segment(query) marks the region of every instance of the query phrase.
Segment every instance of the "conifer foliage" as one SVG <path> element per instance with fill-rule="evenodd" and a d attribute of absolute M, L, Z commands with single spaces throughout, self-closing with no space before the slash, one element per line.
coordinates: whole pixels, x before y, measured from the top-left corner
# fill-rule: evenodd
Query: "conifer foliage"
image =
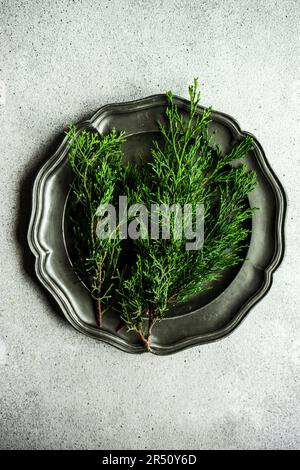
<path fill-rule="evenodd" d="M 70 147 L 68 158 L 75 175 L 70 194 L 70 223 L 72 228 L 75 257 L 75 270 L 88 287 L 95 301 L 99 327 L 104 313 L 111 316 L 118 310 L 127 329 L 136 331 L 147 348 L 151 349 L 151 333 L 154 325 L 164 318 L 170 307 L 205 289 L 227 269 L 242 262 L 244 249 L 247 245 L 250 229 L 246 221 L 252 217 L 254 209 L 249 207 L 247 195 L 256 186 L 256 175 L 242 164 L 232 167 L 231 162 L 243 159 L 252 150 L 252 139 L 248 136 L 225 155 L 219 146 L 213 144 L 213 136 L 208 129 L 212 114 L 210 109 L 199 110 L 200 95 L 196 79 L 189 89 L 190 104 L 188 116 L 181 115 L 171 92 L 167 93 L 168 102 L 164 124 L 159 123 L 161 140 L 153 142 L 150 161 L 139 166 L 131 163 L 123 164 L 122 144 L 125 140 L 124 133 L 118 134 L 114 130 L 103 136 L 96 132 L 87 130 L 77 131 L 76 126 L 70 126 L 67 134 Z M 104 239 L 97 237 L 98 205 L 109 203 L 117 207 L 120 194 L 126 196 L 129 204 L 144 204 L 149 210 L 149 226 L 154 215 L 150 208 L 156 205 L 160 230 L 162 226 L 163 215 L 160 210 L 162 203 L 169 206 L 190 204 L 192 208 L 191 217 L 195 217 L 198 205 L 202 204 L 204 208 L 204 245 L 199 249 L 187 250 L 184 233 L 179 239 L 176 232 L 175 213 L 171 220 L 169 238 L 151 238 L 151 234 L 135 239 L 124 239 L 117 229 L 115 236 Z"/>

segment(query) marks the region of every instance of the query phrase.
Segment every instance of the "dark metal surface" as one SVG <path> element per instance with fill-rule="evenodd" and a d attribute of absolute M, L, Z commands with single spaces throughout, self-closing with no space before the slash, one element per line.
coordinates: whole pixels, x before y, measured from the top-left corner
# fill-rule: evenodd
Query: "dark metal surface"
<path fill-rule="evenodd" d="M 248 167 L 257 172 L 258 186 L 249 196 L 249 205 L 260 209 L 253 214 L 251 239 L 245 262 L 240 266 L 225 273 L 209 292 L 195 296 L 183 304 L 174 308 L 153 330 L 152 352 L 161 355 L 172 353 L 194 345 L 205 343 L 222 338 L 236 328 L 254 304 L 258 302 L 268 291 L 272 282 L 272 275 L 282 259 L 284 246 L 283 227 L 286 203 L 283 189 L 270 167 L 259 143 L 254 136 L 254 149 L 245 161 Z M 78 279 L 71 267 L 67 249 L 68 243 L 66 219 L 65 215 L 70 184 L 73 178 L 72 172 L 67 162 L 68 145 L 65 138 L 55 153 L 40 170 L 36 178 L 33 190 L 32 213 L 28 233 L 28 242 L 36 258 L 35 270 L 38 278 L 58 303 L 68 321 L 80 331 L 96 339 L 105 341 L 125 351 L 134 353 L 145 352 L 144 347 L 134 333 L 127 333 L 124 328 L 116 332 L 119 321 L 118 314 L 106 314 L 101 330 L 96 326 L 94 306 L 88 291 Z M 152 140 L 157 132 L 157 120 L 163 121 L 166 102 L 166 95 L 156 95 L 137 101 L 103 106 L 90 120 L 80 123 L 77 128 L 95 128 L 103 134 L 113 127 L 118 131 L 125 130 L 127 139 L 124 149 L 126 159 L 146 158 Z M 236 121 L 228 115 L 213 111 L 211 129 L 215 131 L 215 139 L 226 152 L 236 143 L 245 137 L 248 133 L 241 130 Z M 176 96 L 175 100 L 182 113 L 189 109 L 189 102 Z"/>

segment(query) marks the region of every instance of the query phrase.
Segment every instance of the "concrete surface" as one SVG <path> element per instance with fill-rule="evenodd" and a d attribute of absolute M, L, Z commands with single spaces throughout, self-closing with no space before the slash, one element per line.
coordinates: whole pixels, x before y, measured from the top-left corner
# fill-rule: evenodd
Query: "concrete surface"
<path fill-rule="evenodd" d="M 0 199 L 1 209 L 0 398 L 0 447 L 4 449 L 143 448 L 147 449 L 298 448 L 300 443 L 299 371 L 300 367 L 300 316 L 299 307 L 300 253 L 299 220 L 300 116 L 300 4 L 297 0 L 269 1 L 155 1 L 12 1 L 0 1 L 0 92 L 1 154 Z M 275 277 L 271 291 L 251 312 L 241 327 L 227 339 L 168 357 L 132 356 L 87 338 L 73 330 L 59 315 L 56 308 L 32 277 L 32 258 L 28 258 L 26 240 L 31 184 L 36 170 L 51 152 L 60 133 L 68 124 L 89 115 L 104 103 L 137 98 L 172 88 L 175 93 L 186 96 L 186 87 L 195 75 L 201 78 L 203 103 L 235 116 L 243 128 L 253 132 L 262 143 L 271 164 L 287 190 L 289 206 L 287 218 L 286 257 Z"/>

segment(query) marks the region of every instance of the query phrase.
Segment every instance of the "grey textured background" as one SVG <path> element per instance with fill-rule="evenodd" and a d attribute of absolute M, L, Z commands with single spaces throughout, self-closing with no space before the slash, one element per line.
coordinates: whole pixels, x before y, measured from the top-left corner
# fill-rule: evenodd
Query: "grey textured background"
<path fill-rule="evenodd" d="M 0 126 L 1 151 L 0 202 L 1 206 L 0 323 L 0 448 L 99 448 L 201 448 L 298 448 L 300 443 L 299 371 L 300 367 L 300 325 L 299 304 L 300 258 L 299 216 L 300 120 L 300 4 L 297 0 L 266 1 L 155 1 L 0 1 Z M 57 313 L 57 309 L 29 274 L 32 270 L 32 259 L 28 260 L 26 241 L 31 182 L 36 170 L 49 155 L 58 136 L 67 125 L 93 113 L 100 105 L 114 101 L 130 100 L 172 88 L 176 94 L 186 96 L 186 88 L 194 76 L 199 76 L 202 90 L 202 103 L 237 117 L 242 128 L 254 133 L 262 144 L 272 166 L 287 190 L 289 207 L 287 218 L 286 254 L 284 262 L 276 273 L 271 291 L 251 312 L 243 324 L 228 338 L 217 343 L 194 348 L 170 357 L 132 356 L 87 338 L 73 330 Z"/>

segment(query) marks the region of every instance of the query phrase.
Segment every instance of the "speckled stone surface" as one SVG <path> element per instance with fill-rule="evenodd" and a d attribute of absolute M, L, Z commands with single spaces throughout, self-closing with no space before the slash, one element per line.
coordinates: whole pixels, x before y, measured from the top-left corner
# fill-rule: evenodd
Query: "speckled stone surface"
<path fill-rule="evenodd" d="M 0 448 L 5 449 L 100 449 L 253 448 L 257 449 L 298 448 L 300 444 L 300 321 L 299 298 L 300 264 L 299 205 L 300 135 L 300 4 L 297 0 L 265 1 L 172 1 L 68 1 L 14 1 L 0 1 L 0 127 L 1 152 L 0 167 L 1 275 L 0 330 Z M 25 241 L 30 209 L 30 188 L 37 169 L 50 155 L 60 134 L 67 125 L 93 113 L 100 105 L 115 101 L 129 100 L 172 89 L 176 94 L 186 96 L 186 88 L 194 76 L 199 76 L 202 90 L 202 103 L 235 116 L 242 127 L 258 136 L 272 166 L 287 190 L 288 201 L 286 255 L 283 263 L 275 275 L 271 291 L 251 312 L 241 326 L 227 339 L 167 357 L 148 355 L 129 355 L 80 335 L 60 316 L 57 308 L 34 279 L 32 261 Z"/>

